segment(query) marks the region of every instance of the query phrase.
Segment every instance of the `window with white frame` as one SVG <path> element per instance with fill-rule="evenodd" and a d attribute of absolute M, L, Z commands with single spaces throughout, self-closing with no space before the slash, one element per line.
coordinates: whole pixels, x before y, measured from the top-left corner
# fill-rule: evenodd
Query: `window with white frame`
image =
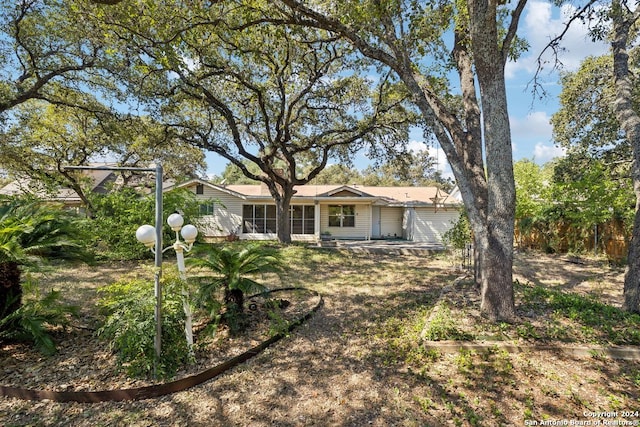
<path fill-rule="evenodd" d="M 276 210 L 275 205 L 243 205 L 243 233 L 259 233 L 263 234 L 268 233 L 276 233 Z"/>
<path fill-rule="evenodd" d="M 315 234 L 315 206 L 293 205 L 290 208 L 290 229 L 292 234 Z"/>
<path fill-rule="evenodd" d="M 355 227 L 355 205 L 330 205 L 328 209 L 329 209 L 329 227 Z"/>

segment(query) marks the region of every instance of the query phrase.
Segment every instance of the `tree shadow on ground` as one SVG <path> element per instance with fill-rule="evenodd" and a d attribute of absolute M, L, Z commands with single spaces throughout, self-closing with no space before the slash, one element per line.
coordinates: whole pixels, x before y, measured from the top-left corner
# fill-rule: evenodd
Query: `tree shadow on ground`
<path fill-rule="evenodd" d="M 628 409 L 638 405 L 637 384 L 640 380 L 640 367 L 637 363 L 594 358 L 577 358 L 554 352 L 507 354 L 496 351 L 475 354 L 427 355 L 412 360 L 414 348 L 405 348 L 400 336 L 390 327 L 407 321 L 420 309 L 427 311 L 435 304 L 441 288 L 451 282 L 456 273 L 425 259 L 354 255 L 336 272 L 338 264 L 325 266 L 310 255 L 307 263 L 284 277 L 285 283 L 296 285 L 296 274 L 317 274 L 315 287 L 325 298 L 324 306 L 306 323 L 263 353 L 219 377 L 185 391 L 160 398 L 134 402 L 106 403 L 90 405 L 15 401 L 11 403 L 12 414 L 5 424 L 75 425 L 188 426 L 315 426 L 464 425 L 522 425 L 524 419 L 580 417 L 583 411 L 613 408 L 612 395 Z"/>

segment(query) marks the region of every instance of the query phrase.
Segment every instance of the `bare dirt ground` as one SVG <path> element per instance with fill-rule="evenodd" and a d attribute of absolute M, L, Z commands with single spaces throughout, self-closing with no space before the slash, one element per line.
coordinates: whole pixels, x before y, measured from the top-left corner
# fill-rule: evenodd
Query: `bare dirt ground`
<path fill-rule="evenodd" d="M 599 356 L 575 357 L 551 350 L 508 354 L 498 348 L 484 352 L 464 351 L 449 355 L 421 349 L 418 336 L 444 288 L 460 274 L 449 260 L 438 258 L 357 254 L 337 255 L 328 252 L 308 251 L 279 285 L 307 286 L 322 293 L 325 305 L 301 328 L 246 363 L 213 380 L 193 388 L 161 398 L 130 402 L 109 402 L 96 404 L 33 402 L 0 397 L 0 425 L 85 426 L 348 426 L 533 425 L 544 421 L 579 422 L 613 420 L 640 422 L 640 363 L 632 361 L 615 360 Z M 621 302 L 622 272 L 596 260 L 580 260 L 537 254 L 518 254 L 515 270 L 517 279 L 574 292 L 591 293 L 617 306 Z M 81 267 L 49 274 L 47 283 L 74 289 L 73 298 L 83 305 L 87 324 L 92 324 L 91 295 L 97 285 L 108 283 L 132 270 L 131 265 L 96 267 Z M 30 374 L 45 377 L 47 368 L 70 387 L 77 387 L 74 377 L 63 381 L 64 365 L 69 373 L 80 370 L 87 359 L 42 359 Z M 7 348 L 0 350 L 0 384 L 10 376 L 19 362 Z M 92 387 L 110 389 L 115 382 L 105 375 Z M 86 351 L 81 340 L 76 343 L 77 356 Z M 615 412 L 615 417 L 605 417 L 602 412 Z"/>

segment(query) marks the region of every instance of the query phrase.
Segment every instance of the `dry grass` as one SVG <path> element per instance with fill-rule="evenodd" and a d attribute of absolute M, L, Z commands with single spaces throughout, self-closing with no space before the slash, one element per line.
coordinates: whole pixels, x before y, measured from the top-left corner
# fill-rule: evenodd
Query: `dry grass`
<path fill-rule="evenodd" d="M 259 426 L 354 426 L 525 425 L 525 420 L 588 420 L 584 412 L 640 410 L 640 364 L 597 357 L 578 358 L 551 351 L 509 354 L 498 348 L 479 352 L 438 353 L 421 348 L 419 336 L 441 293 L 459 274 L 446 259 L 405 256 L 370 255 L 290 248 L 284 251 L 292 267 L 280 284 L 303 286 L 322 292 L 326 304 L 309 322 L 273 347 L 225 375 L 187 391 L 148 401 L 92 404 L 29 402 L 5 398 L 0 400 L 0 425 L 10 425 Z M 591 294 L 616 304 L 620 302 L 621 273 L 591 260 L 581 265 L 538 254 L 519 256 L 515 274 L 521 281 Z M 83 304 L 85 317 L 90 325 L 97 321 L 91 310 L 95 287 L 110 282 L 132 270 L 131 266 L 109 266 L 98 268 L 59 269 L 46 277 L 42 284 L 73 290 L 68 296 Z M 6 364 L 9 355 L 0 353 L 0 362 Z M 477 314 L 467 307 L 464 316 Z M 271 286 L 279 281 L 270 277 Z"/>

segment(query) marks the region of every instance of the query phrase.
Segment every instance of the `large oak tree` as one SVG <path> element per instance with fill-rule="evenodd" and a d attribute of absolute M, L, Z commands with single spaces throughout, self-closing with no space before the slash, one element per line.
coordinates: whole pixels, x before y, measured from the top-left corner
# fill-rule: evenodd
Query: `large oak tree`
<path fill-rule="evenodd" d="M 406 92 L 387 75 L 374 82 L 368 76 L 368 63 L 355 55 L 353 47 L 323 30 L 278 25 L 262 21 L 258 10 L 231 2 L 207 3 L 193 2 L 187 7 L 153 7 L 121 3 L 99 16 L 116 38 L 126 40 L 133 68 L 126 78 L 132 92 L 148 101 L 149 108 L 174 129 L 182 139 L 196 146 L 216 153 L 238 167 L 245 176 L 265 184 L 276 202 L 277 236 L 280 242 L 291 242 L 289 214 L 290 201 L 295 192 L 294 187 L 308 183 L 332 160 L 349 163 L 353 153 L 362 148 L 383 146 L 392 149 L 407 141 L 408 128 L 414 117 L 404 106 Z M 247 167 L 247 161 L 257 166 L 258 170 Z"/>
<path fill-rule="evenodd" d="M 473 231 L 478 275 L 477 281 L 481 289 L 481 309 L 489 318 L 509 320 L 515 317 L 512 276 L 515 196 L 510 128 L 508 118 L 504 71 L 506 62 L 522 46 L 516 37 L 518 22 L 527 0 L 522 0 L 509 4 L 492 0 L 470 0 L 457 2 L 377 1 L 365 2 L 351 1 L 333 2 L 282 0 L 283 10 L 289 9 L 289 22 L 326 29 L 350 42 L 364 55 L 393 70 L 409 91 L 423 118 L 446 154 L 460 189 Z M 460 102 L 455 102 L 451 93 L 454 86 L 460 89 Z M 453 43 L 447 48 L 447 40 L 453 31 Z"/>

